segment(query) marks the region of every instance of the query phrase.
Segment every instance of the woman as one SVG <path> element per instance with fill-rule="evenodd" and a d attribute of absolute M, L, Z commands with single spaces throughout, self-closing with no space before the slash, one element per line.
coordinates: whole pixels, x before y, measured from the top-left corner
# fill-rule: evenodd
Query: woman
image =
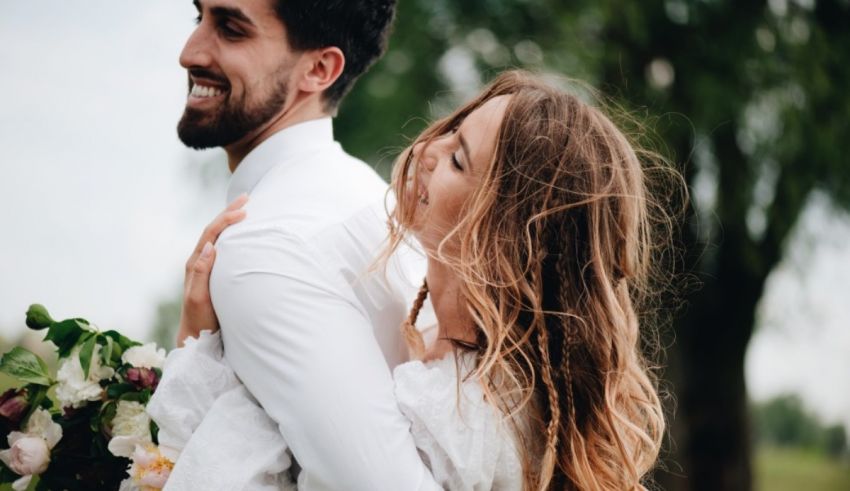
<path fill-rule="evenodd" d="M 400 158 L 391 181 L 398 202 L 391 214 L 388 257 L 405 238 L 414 236 L 428 255 L 427 277 L 403 330 L 414 359 L 393 371 L 400 408 L 411 420 L 414 439 L 439 482 L 449 489 L 644 489 L 642 481 L 656 461 L 665 425 L 656 383 L 640 349 L 640 309 L 652 300 L 650 288 L 659 277 L 652 264 L 669 228 L 660 202 L 651 194 L 649 171 L 623 133 L 601 111 L 523 71 L 505 72 L 471 102 L 429 127 Z M 437 339 L 426 345 L 415 325 L 419 309 L 429 294 L 437 319 Z M 209 244 L 203 257 L 193 258 L 199 276 L 186 286 L 190 295 L 206 296 L 205 274 L 215 254 Z M 213 238 L 228 223 L 240 219 L 239 211 L 229 210 L 209 228 Z M 185 325 L 215 325 L 211 308 L 187 321 Z M 181 335 L 193 335 L 192 329 L 181 329 Z"/>

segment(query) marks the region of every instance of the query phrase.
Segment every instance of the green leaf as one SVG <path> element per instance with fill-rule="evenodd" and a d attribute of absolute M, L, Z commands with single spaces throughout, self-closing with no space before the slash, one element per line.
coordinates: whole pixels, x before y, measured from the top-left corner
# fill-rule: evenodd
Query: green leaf
<path fill-rule="evenodd" d="M 135 386 L 129 383 L 120 383 L 118 384 L 113 384 L 108 386 L 106 390 L 107 395 L 109 399 L 117 399 L 126 393 L 135 391 Z"/>
<path fill-rule="evenodd" d="M 140 397 L 139 402 L 145 405 L 147 405 L 149 402 L 151 398 L 153 393 L 150 389 L 143 389 L 140 393 Z"/>
<path fill-rule="evenodd" d="M 86 335 L 79 355 L 80 362 L 84 372 L 84 379 L 88 378 L 92 362 L 92 358 L 97 339 L 97 335 L 91 333 Z"/>
<path fill-rule="evenodd" d="M 114 400 L 104 404 L 104 405 L 96 419 L 100 427 L 92 430 L 106 432 L 111 426 L 117 410 L 117 404 Z"/>
<path fill-rule="evenodd" d="M 123 394 L 119 397 L 119 400 L 128 401 L 133 401 L 145 404 L 150 397 L 149 390 L 147 394 L 140 392 L 127 392 Z"/>
<path fill-rule="evenodd" d="M 57 347 L 57 352 L 60 357 L 67 357 L 72 351 L 80 337 L 85 331 L 80 327 L 75 319 L 68 319 L 54 324 L 50 327 L 47 334 L 44 339 L 53 342 Z"/>
<path fill-rule="evenodd" d="M 30 406 L 26 414 L 21 421 L 21 426 L 24 427 L 35 410 L 43 406 L 44 401 L 50 402 L 50 400 L 46 398 L 49 387 L 32 384 L 27 388 L 31 394 L 29 400 Z"/>
<path fill-rule="evenodd" d="M 49 314 L 46 308 L 40 304 L 31 304 L 26 314 L 26 324 L 30 329 L 39 330 L 47 328 L 54 324 L 56 322 Z"/>
<path fill-rule="evenodd" d="M 50 491 L 51 487 L 50 483 L 47 478 L 42 475 L 34 475 L 31 480 L 29 485 L 25 491 Z"/>
<path fill-rule="evenodd" d="M 110 337 L 104 336 L 100 340 L 105 340 L 105 344 L 104 348 L 101 353 L 103 363 L 107 365 L 111 365 L 113 351 L 115 344 L 114 340 Z"/>
<path fill-rule="evenodd" d="M 110 330 L 103 333 L 103 335 L 108 337 L 112 339 L 121 347 L 122 352 L 127 349 L 134 346 L 140 346 L 141 343 L 132 340 L 123 335 L 118 332 L 113 330 Z"/>
<path fill-rule="evenodd" d="M 0 362 L 0 372 L 7 374 L 21 381 L 38 385 L 50 386 L 54 382 L 50 379 L 48 368 L 43 360 L 31 352 L 21 347 L 16 347 L 4 354 Z"/>
<path fill-rule="evenodd" d="M 69 319 L 72 321 L 76 322 L 76 323 L 79 327 L 85 331 L 92 332 L 97 332 L 97 329 L 92 326 L 86 319 L 78 318 L 74 318 L 76 319 Z"/>

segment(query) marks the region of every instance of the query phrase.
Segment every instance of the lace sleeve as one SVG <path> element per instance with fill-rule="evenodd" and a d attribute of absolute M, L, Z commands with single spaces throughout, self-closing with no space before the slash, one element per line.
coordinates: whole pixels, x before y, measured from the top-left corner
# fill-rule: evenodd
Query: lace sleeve
<path fill-rule="evenodd" d="M 266 491 L 295 488 L 288 472 L 291 462 L 286 444 L 276 425 L 241 383 L 222 355 L 222 344 L 220 334 L 203 331 L 199 338 L 187 338 L 185 346 L 170 353 L 165 363 L 162 380 L 147 407 L 148 412 L 159 427 L 158 437 L 161 451 L 177 462 L 166 484 L 165 490 L 188 490 L 192 489 L 217 490 Z"/>
<path fill-rule="evenodd" d="M 522 470 L 511 429 L 503 420 L 498 410 L 484 399 L 483 390 L 477 380 L 465 380 L 458 387 L 458 372 L 465 373 L 463 360 L 457 360 L 451 356 L 426 364 L 416 361 L 399 365 L 394 372 L 396 396 L 401 410 L 411 420 L 411 429 L 416 445 L 437 482 L 446 489 L 453 491 L 500 489 L 513 490 L 522 489 Z"/>
<path fill-rule="evenodd" d="M 160 445 L 178 452 L 185 446 L 218 397 L 229 390 L 241 385 L 235 375 L 222 356 L 222 344 L 220 334 L 203 330 L 198 338 L 187 338 L 184 347 L 173 350 L 169 353 L 164 366 L 162 377 L 152 398 L 147 406 L 147 411 L 159 427 L 159 437 Z"/>

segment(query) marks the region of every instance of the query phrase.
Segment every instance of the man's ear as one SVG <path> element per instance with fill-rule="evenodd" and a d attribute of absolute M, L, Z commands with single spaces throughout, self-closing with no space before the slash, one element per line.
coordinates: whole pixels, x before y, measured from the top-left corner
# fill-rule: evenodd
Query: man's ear
<path fill-rule="evenodd" d="M 305 92 L 322 92 L 332 85 L 339 77 L 343 71 L 345 63 L 345 58 L 343 53 L 338 47 L 328 47 L 309 51 L 302 61 L 307 64 L 297 86 L 301 90 Z"/>

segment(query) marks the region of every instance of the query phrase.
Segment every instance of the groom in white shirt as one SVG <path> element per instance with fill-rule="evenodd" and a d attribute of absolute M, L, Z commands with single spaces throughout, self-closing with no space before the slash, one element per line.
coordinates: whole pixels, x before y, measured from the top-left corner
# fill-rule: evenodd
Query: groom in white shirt
<path fill-rule="evenodd" d="M 386 235 L 383 200 L 387 185 L 369 166 L 345 153 L 333 137 L 331 116 L 356 79 L 384 52 L 395 0 L 296 1 L 292 0 L 194 0 L 199 13 L 198 24 L 179 58 L 189 75 L 189 97 L 177 130 L 183 143 L 194 148 L 224 147 L 233 174 L 228 191 L 228 202 L 244 192 L 250 195 L 246 220 L 225 230 L 216 244 L 216 261 L 209 288 L 221 329 L 227 361 L 269 416 L 275 421 L 301 469 L 298 481 L 301 490 L 412 490 L 436 488 L 409 435 L 409 425 L 395 403 L 390 369 L 407 356 L 398 328 L 415 293 L 419 262 L 396 258 L 386 276 L 368 273 Z"/>

